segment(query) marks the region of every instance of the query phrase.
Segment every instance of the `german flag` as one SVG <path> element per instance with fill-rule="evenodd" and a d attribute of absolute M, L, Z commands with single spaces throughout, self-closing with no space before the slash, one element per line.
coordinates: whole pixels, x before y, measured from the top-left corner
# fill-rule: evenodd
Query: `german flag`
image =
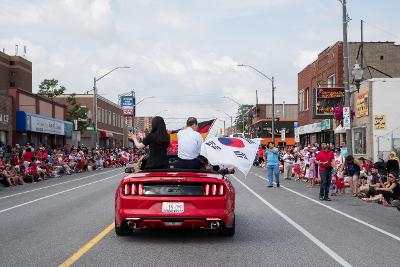
<path fill-rule="evenodd" d="M 205 121 L 198 123 L 198 127 L 197 132 L 199 132 L 204 140 L 207 136 L 215 121 L 215 119 L 211 119 L 213 120 Z M 174 153 L 176 154 L 178 150 L 178 138 L 177 134 L 180 129 L 176 130 L 174 130 L 170 132 L 170 145 L 169 149 L 168 149 L 170 153 Z"/>

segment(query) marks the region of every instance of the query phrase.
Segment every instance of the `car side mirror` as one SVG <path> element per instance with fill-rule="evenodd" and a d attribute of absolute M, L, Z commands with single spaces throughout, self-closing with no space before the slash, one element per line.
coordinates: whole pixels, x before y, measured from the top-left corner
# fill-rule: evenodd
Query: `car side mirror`
<path fill-rule="evenodd" d="M 126 169 L 125 167 L 125 173 L 133 173 L 134 171 L 135 170 L 131 167 L 127 167 Z"/>

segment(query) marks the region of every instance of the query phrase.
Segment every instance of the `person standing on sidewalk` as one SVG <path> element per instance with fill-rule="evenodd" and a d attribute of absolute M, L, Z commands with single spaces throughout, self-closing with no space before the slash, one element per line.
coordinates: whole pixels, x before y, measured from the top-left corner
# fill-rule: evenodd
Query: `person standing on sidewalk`
<path fill-rule="evenodd" d="M 290 180 L 292 176 L 292 169 L 294 161 L 294 157 L 289 149 L 288 148 L 282 158 L 284 162 L 284 179 L 286 180 Z"/>
<path fill-rule="evenodd" d="M 320 150 L 316 157 L 316 162 L 318 163 L 319 167 L 319 171 L 321 180 L 320 185 L 320 190 L 319 199 L 321 200 L 332 201 L 329 197 L 329 192 L 331 181 L 332 171 L 334 163 L 334 154 L 333 152 L 325 142 L 324 141 L 321 145 L 321 152 Z"/>
<path fill-rule="evenodd" d="M 273 142 L 269 142 L 265 154 L 265 156 L 267 164 L 267 170 L 268 180 L 269 182 L 268 187 L 271 188 L 273 187 L 273 183 L 274 177 L 275 175 L 275 181 L 278 188 L 280 186 L 279 181 L 279 152 L 278 148 L 275 148 L 275 146 Z"/>

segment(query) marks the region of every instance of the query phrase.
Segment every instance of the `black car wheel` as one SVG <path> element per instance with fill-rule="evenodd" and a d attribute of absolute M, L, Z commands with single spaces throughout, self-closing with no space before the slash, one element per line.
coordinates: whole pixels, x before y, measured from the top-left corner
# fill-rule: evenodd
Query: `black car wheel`
<path fill-rule="evenodd" d="M 235 232 L 235 216 L 233 222 L 233 223 L 231 227 L 227 227 L 224 225 L 222 225 L 219 229 L 220 234 L 223 236 L 230 237 L 234 236 Z"/>
<path fill-rule="evenodd" d="M 128 227 L 125 221 L 123 222 L 122 222 L 120 226 L 117 226 L 117 224 L 115 221 L 115 233 L 119 236 L 127 236 L 131 234 L 131 230 Z"/>

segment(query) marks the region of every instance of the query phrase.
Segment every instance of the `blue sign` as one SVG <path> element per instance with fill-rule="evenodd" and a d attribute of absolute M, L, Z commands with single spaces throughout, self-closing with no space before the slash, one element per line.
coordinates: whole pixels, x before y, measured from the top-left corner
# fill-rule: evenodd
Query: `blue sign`
<path fill-rule="evenodd" d="M 294 122 L 294 128 L 298 128 L 298 122 Z"/>
<path fill-rule="evenodd" d="M 121 96 L 121 100 L 120 98 L 121 103 L 120 104 L 123 109 L 126 108 L 131 108 L 129 109 L 133 108 L 135 102 L 135 98 L 131 96 Z"/>

